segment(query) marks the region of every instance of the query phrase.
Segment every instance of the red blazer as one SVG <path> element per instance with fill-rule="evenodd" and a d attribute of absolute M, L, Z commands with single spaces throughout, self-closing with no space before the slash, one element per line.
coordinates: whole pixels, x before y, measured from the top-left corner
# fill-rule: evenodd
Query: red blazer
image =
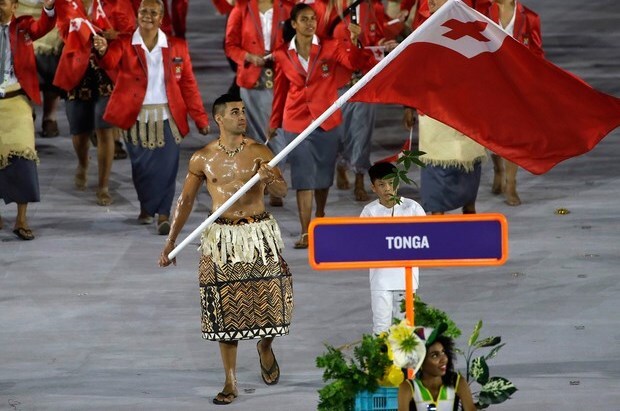
<path fill-rule="evenodd" d="M 367 0 L 360 3 L 359 8 L 358 23 L 362 30 L 359 40 L 363 46 L 376 46 L 380 40 L 384 38 L 383 28 L 385 23 L 385 14 L 383 5 L 380 1 L 374 0 Z M 342 41 L 346 44 L 350 44 L 350 33 L 347 26 L 351 23 L 351 15 L 349 14 L 334 29 L 333 37 Z"/>
<path fill-rule="evenodd" d="M 274 52 L 276 71 L 270 128 L 281 128 L 290 132 L 300 133 L 315 119 L 319 117 L 338 98 L 337 93 L 338 83 L 335 74 L 338 64 L 351 70 L 358 69 L 370 69 L 376 63 L 373 54 L 368 51 L 356 48 L 346 49 L 337 40 L 329 39 L 322 39 L 319 45 L 312 44 L 309 61 L 308 73 L 303 69 L 295 51 L 289 49 L 289 43 L 284 44 Z M 320 126 L 325 130 L 329 130 L 339 125 L 342 120 L 342 113 L 338 110 Z"/>
<path fill-rule="evenodd" d="M 529 48 L 535 54 L 544 58 L 544 52 L 542 48 L 541 24 L 539 16 L 533 11 L 517 1 L 514 28 L 514 38 Z M 487 4 L 485 9 L 479 11 L 487 16 L 492 20 L 499 23 L 499 8 L 495 2 Z"/>
<path fill-rule="evenodd" d="M 105 120 L 123 129 L 128 129 L 136 122 L 146 94 L 148 78 L 146 56 L 141 46 L 131 44 L 131 38 L 124 38 L 110 42 L 108 50 L 100 61 L 100 66 L 107 70 L 114 67 L 118 67 L 118 76 L 104 115 Z M 194 75 L 187 45 L 184 40 L 171 37 L 167 37 L 168 47 L 162 49 L 166 90 L 170 112 L 180 132 L 184 137 L 189 131 L 187 116 L 188 112 L 199 128 L 207 127 L 208 120 Z"/>
<path fill-rule="evenodd" d="M 380 40 L 384 38 L 383 28 L 385 23 L 385 14 L 383 5 L 380 1 L 374 0 L 367 0 L 360 3 L 359 8 L 358 23 L 362 30 L 359 41 L 362 46 L 377 46 Z M 349 14 L 334 28 L 333 37 L 338 40 L 349 50 L 352 46 L 348 27 L 351 22 L 351 15 Z M 341 87 L 349 82 L 351 78 L 352 71 L 341 66 L 337 71 L 337 82 L 339 87 Z"/>
<path fill-rule="evenodd" d="M 233 7 L 228 1 L 224 0 L 212 0 L 212 2 L 214 6 L 219 13 L 223 15 L 227 15 L 232 11 Z"/>
<path fill-rule="evenodd" d="M 413 6 L 417 3 L 416 13 L 412 21 L 412 28 L 414 30 L 430 17 L 430 12 L 428 4 L 428 0 L 402 0 L 400 9 L 409 11 Z M 493 0 L 463 0 L 464 3 L 470 7 L 475 9 L 481 12 L 481 7 L 485 7 L 485 5 Z M 479 3 L 483 3 L 483 6 L 479 6 L 478 2 Z"/>
<path fill-rule="evenodd" d="M 79 84 L 86 72 L 91 51 L 91 47 L 85 47 L 77 52 L 67 52 L 66 48 L 63 49 L 54 79 L 53 84 L 67 91 L 71 90 Z M 130 5 L 125 0 L 103 1 L 103 9 L 115 30 L 122 36 L 129 35 L 135 30 L 136 24 L 136 17 Z M 65 42 L 69 33 L 70 19 L 77 17 L 83 17 L 88 16 L 81 0 L 63 0 L 56 2 L 56 11 L 58 18 L 57 27 L 62 38 Z M 115 76 L 115 72 L 108 73 L 113 80 Z"/>
<path fill-rule="evenodd" d="M 15 75 L 20 85 L 30 99 L 37 104 L 41 104 L 41 99 L 33 45 L 33 41 L 43 36 L 53 29 L 55 24 L 56 17 L 50 19 L 43 10 L 41 16 L 37 21 L 31 16 L 12 17 L 9 27 L 9 39 L 10 43 Z"/>
<path fill-rule="evenodd" d="M 247 53 L 263 56 L 268 51 L 274 50 L 283 44 L 283 29 L 284 23 L 290 16 L 292 4 L 285 0 L 274 0 L 271 33 L 271 45 L 270 50 L 265 50 L 262 29 L 257 0 L 239 0 L 229 16 L 226 28 L 225 45 L 225 54 L 237 64 L 237 72 L 236 81 L 239 86 L 245 88 L 253 88 L 260 76 L 262 67 L 256 66 L 244 60 Z"/>

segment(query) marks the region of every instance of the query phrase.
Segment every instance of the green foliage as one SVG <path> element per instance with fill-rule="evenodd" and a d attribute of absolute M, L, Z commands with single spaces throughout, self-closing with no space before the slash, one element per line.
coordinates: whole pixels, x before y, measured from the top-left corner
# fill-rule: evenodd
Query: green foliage
<path fill-rule="evenodd" d="M 483 356 L 473 359 L 470 369 L 470 374 L 473 379 L 481 385 L 486 384 L 489 380 L 489 368 Z"/>
<path fill-rule="evenodd" d="M 512 382 L 502 377 L 492 377 L 482 388 L 478 396 L 478 404 L 486 406 L 493 404 L 498 404 L 503 402 L 510 398 L 510 395 L 517 391 L 517 389 Z"/>
<path fill-rule="evenodd" d="M 417 185 L 414 180 L 412 180 L 408 177 L 408 173 L 412 165 L 416 165 L 421 167 L 425 167 L 425 164 L 418 158 L 427 153 L 417 150 L 402 150 L 402 156 L 397 161 L 397 163 L 393 173 L 386 176 L 385 179 L 393 179 L 392 183 L 395 190 L 399 187 L 401 181 L 407 184 Z M 400 197 L 396 195 L 391 199 L 400 205 Z"/>
<path fill-rule="evenodd" d="M 378 387 L 378 380 L 382 378 L 385 370 L 391 363 L 387 355 L 386 336 L 378 336 L 364 335 L 360 343 L 354 347 L 352 358 L 347 358 L 343 352 L 346 347 L 335 348 L 326 344 L 327 352 L 315 360 L 318 368 L 324 368 L 323 380 L 329 383 L 319 390 L 320 402 L 318 407 L 320 411 L 350 411 L 354 409 L 355 396 L 362 391 L 375 391 Z M 490 405 L 502 403 L 518 390 L 513 383 L 505 378 L 491 375 L 487 361 L 495 357 L 499 351 L 505 344 L 501 343 L 501 336 L 495 336 L 480 338 L 483 323 L 479 320 L 468 339 L 467 351 L 455 350 L 465 358 L 467 382 L 471 385 L 476 384 L 480 386 L 479 391 L 473 393 L 476 409 L 487 409 Z M 449 324 L 445 335 L 455 339 L 461 335 L 461 331 L 445 312 L 425 303 L 416 295 L 414 308 L 416 326 L 435 328 L 442 322 Z M 475 352 L 490 348 L 487 354 L 474 357 Z M 405 311 L 404 300 L 401 304 L 401 311 Z"/>
<path fill-rule="evenodd" d="M 454 339 L 458 338 L 462 332 L 444 311 L 441 310 L 422 301 L 416 293 L 414 304 L 415 326 L 424 327 L 435 328 L 442 323 L 446 323 L 448 327 L 444 334 L 445 335 Z M 405 312 L 405 301 L 402 299 L 400 308 L 401 312 Z"/>
<path fill-rule="evenodd" d="M 348 411 L 353 410 L 355 397 L 358 392 L 365 391 L 375 391 L 378 387 L 378 382 L 391 362 L 388 358 L 385 337 L 381 336 L 364 335 L 359 345 L 355 346 L 352 358 L 346 358 L 342 351 L 344 347 L 338 348 L 326 345 L 327 353 L 317 357 L 316 362 L 317 367 L 324 368 L 323 380 L 329 383 L 319 390 L 320 401 L 318 409 L 324 411 Z"/>
<path fill-rule="evenodd" d="M 517 389 L 512 382 L 502 377 L 490 377 L 490 373 L 487 360 L 494 358 L 500 350 L 505 344 L 501 344 L 501 337 L 495 336 L 479 339 L 483 323 L 480 320 L 475 326 L 468 340 L 468 348 L 466 352 L 458 350 L 460 354 L 464 357 L 466 362 L 467 380 L 470 385 L 474 382 L 480 385 L 480 392 L 474 394 L 476 401 L 475 405 L 479 409 L 486 409 L 489 405 L 502 403 L 508 399 Z M 475 352 L 483 348 L 492 348 L 487 355 L 480 356 L 473 358 Z"/>

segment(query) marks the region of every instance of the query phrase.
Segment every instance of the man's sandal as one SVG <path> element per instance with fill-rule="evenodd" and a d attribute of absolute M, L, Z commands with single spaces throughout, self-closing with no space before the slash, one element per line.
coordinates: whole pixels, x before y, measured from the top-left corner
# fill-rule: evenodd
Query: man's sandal
<path fill-rule="evenodd" d="M 261 377 L 266 385 L 274 385 L 278 383 L 280 376 L 280 369 L 272 348 L 271 349 L 271 353 L 273 357 L 273 362 L 270 368 L 266 369 L 263 365 L 261 355 L 261 353 L 259 348 L 260 340 L 257 344 L 257 349 L 259 357 L 259 362 L 261 370 Z M 270 382 L 266 379 L 270 377 L 276 372 L 276 376 Z"/>
<path fill-rule="evenodd" d="M 299 240 L 294 244 L 294 248 L 297 249 L 307 249 L 308 247 L 308 233 L 302 233 Z"/>
<path fill-rule="evenodd" d="M 13 232 L 16 236 L 22 240 L 27 241 L 33 240 L 35 238 L 33 233 L 32 232 L 29 228 L 20 227 L 13 229 Z"/>
<path fill-rule="evenodd" d="M 237 394 L 233 392 L 227 393 L 223 392 L 219 392 L 212 400 L 213 404 L 220 405 L 226 405 L 230 404 L 237 398 Z M 222 397 L 219 400 L 218 397 Z"/>

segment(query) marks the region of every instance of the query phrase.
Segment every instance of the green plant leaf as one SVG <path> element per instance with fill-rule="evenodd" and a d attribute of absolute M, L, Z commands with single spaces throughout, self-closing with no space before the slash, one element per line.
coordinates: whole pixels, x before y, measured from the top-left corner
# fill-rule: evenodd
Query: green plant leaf
<path fill-rule="evenodd" d="M 482 404 L 499 404 L 509 399 L 512 394 L 517 391 L 517 389 L 512 382 L 502 377 L 492 377 L 487 383 L 483 385 L 478 397 L 478 401 Z"/>
<path fill-rule="evenodd" d="M 461 336 L 461 331 L 450 317 L 443 311 L 422 301 L 420 297 L 416 294 L 414 303 L 415 319 L 415 325 L 423 327 L 436 328 L 441 322 L 446 323 L 448 327 L 444 334 L 445 335 L 455 339 Z M 405 312 L 405 301 L 403 298 L 400 308 L 401 312 Z"/>
<path fill-rule="evenodd" d="M 479 320 L 477 324 L 476 324 L 472 333 L 468 341 L 468 345 L 470 346 L 474 346 L 478 338 L 480 333 L 480 329 L 482 328 L 482 320 Z"/>
<path fill-rule="evenodd" d="M 488 337 L 475 343 L 476 348 L 488 347 L 492 347 L 500 343 L 501 341 L 501 337 L 499 336 L 495 336 L 491 337 Z"/>
<path fill-rule="evenodd" d="M 498 351 L 506 344 L 500 344 L 493 348 L 485 357 L 486 360 L 488 360 L 493 358 L 497 355 Z"/>
<path fill-rule="evenodd" d="M 391 363 L 387 355 L 387 351 L 385 337 L 370 335 L 364 335 L 359 343 L 354 345 L 352 357 L 349 358 L 339 349 L 326 345 L 327 352 L 317 358 L 316 363 L 319 368 L 324 368 L 323 379 L 329 383 L 319 390 L 319 411 L 352 411 L 356 394 L 362 391 L 375 391 L 378 387 L 378 381 L 383 375 L 386 369 Z M 343 347 L 350 347 L 349 344 Z"/>
<path fill-rule="evenodd" d="M 483 386 L 489 382 L 489 370 L 488 366 L 484 357 L 481 356 L 476 358 L 472 361 L 471 366 L 469 370 L 471 377 L 482 386 Z"/>

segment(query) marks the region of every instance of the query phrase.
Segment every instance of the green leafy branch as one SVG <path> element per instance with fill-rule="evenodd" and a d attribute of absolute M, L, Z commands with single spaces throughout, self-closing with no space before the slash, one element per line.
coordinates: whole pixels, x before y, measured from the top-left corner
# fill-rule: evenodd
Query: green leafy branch
<path fill-rule="evenodd" d="M 479 409 L 484 409 L 493 404 L 498 404 L 507 400 L 517 389 L 515 385 L 504 377 L 491 377 L 487 361 L 495 357 L 499 351 L 505 344 L 501 343 L 501 336 L 493 336 L 479 339 L 481 329 L 483 324 L 481 319 L 475 326 L 468 340 L 468 347 L 466 353 L 459 349 L 456 350 L 464 357 L 466 364 L 466 373 L 468 383 L 476 382 L 481 386 L 480 391 L 473 395 L 478 398 L 475 405 Z M 486 355 L 479 356 L 474 358 L 474 355 L 478 350 L 493 347 Z"/>
<path fill-rule="evenodd" d="M 388 175 L 383 179 L 392 179 L 392 183 L 395 193 L 401 182 L 418 187 L 414 180 L 413 180 L 408 177 L 408 173 L 413 164 L 421 167 L 425 167 L 425 164 L 418 158 L 427 153 L 417 150 L 403 150 L 402 155 L 398 160 L 393 173 Z M 400 205 L 400 197 L 395 194 L 391 199 L 391 200 Z"/>
<path fill-rule="evenodd" d="M 460 336 L 462 332 L 454 322 L 447 314 L 447 313 L 433 306 L 428 304 L 421 300 L 417 293 L 415 296 L 414 304 L 415 326 L 433 328 L 437 328 L 441 323 L 445 323 L 449 327 L 443 334 L 456 340 Z M 401 300 L 400 308 L 401 312 L 405 313 L 405 299 Z M 395 319 L 396 322 L 401 320 Z"/>
<path fill-rule="evenodd" d="M 326 344 L 327 353 L 317 357 L 316 362 L 317 367 L 325 369 L 323 373 L 323 381 L 330 382 L 319 390 L 320 403 L 317 408 L 322 411 L 352 411 L 354 407 L 355 396 L 362 391 L 376 391 L 379 386 L 378 382 L 383 376 L 386 368 L 392 363 L 388 357 L 385 336 L 364 335 L 359 345 L 355 346 L 353 353 L 353 358 L 346 358 L 343 352 L 343 347 L 337 348 Z"/>

